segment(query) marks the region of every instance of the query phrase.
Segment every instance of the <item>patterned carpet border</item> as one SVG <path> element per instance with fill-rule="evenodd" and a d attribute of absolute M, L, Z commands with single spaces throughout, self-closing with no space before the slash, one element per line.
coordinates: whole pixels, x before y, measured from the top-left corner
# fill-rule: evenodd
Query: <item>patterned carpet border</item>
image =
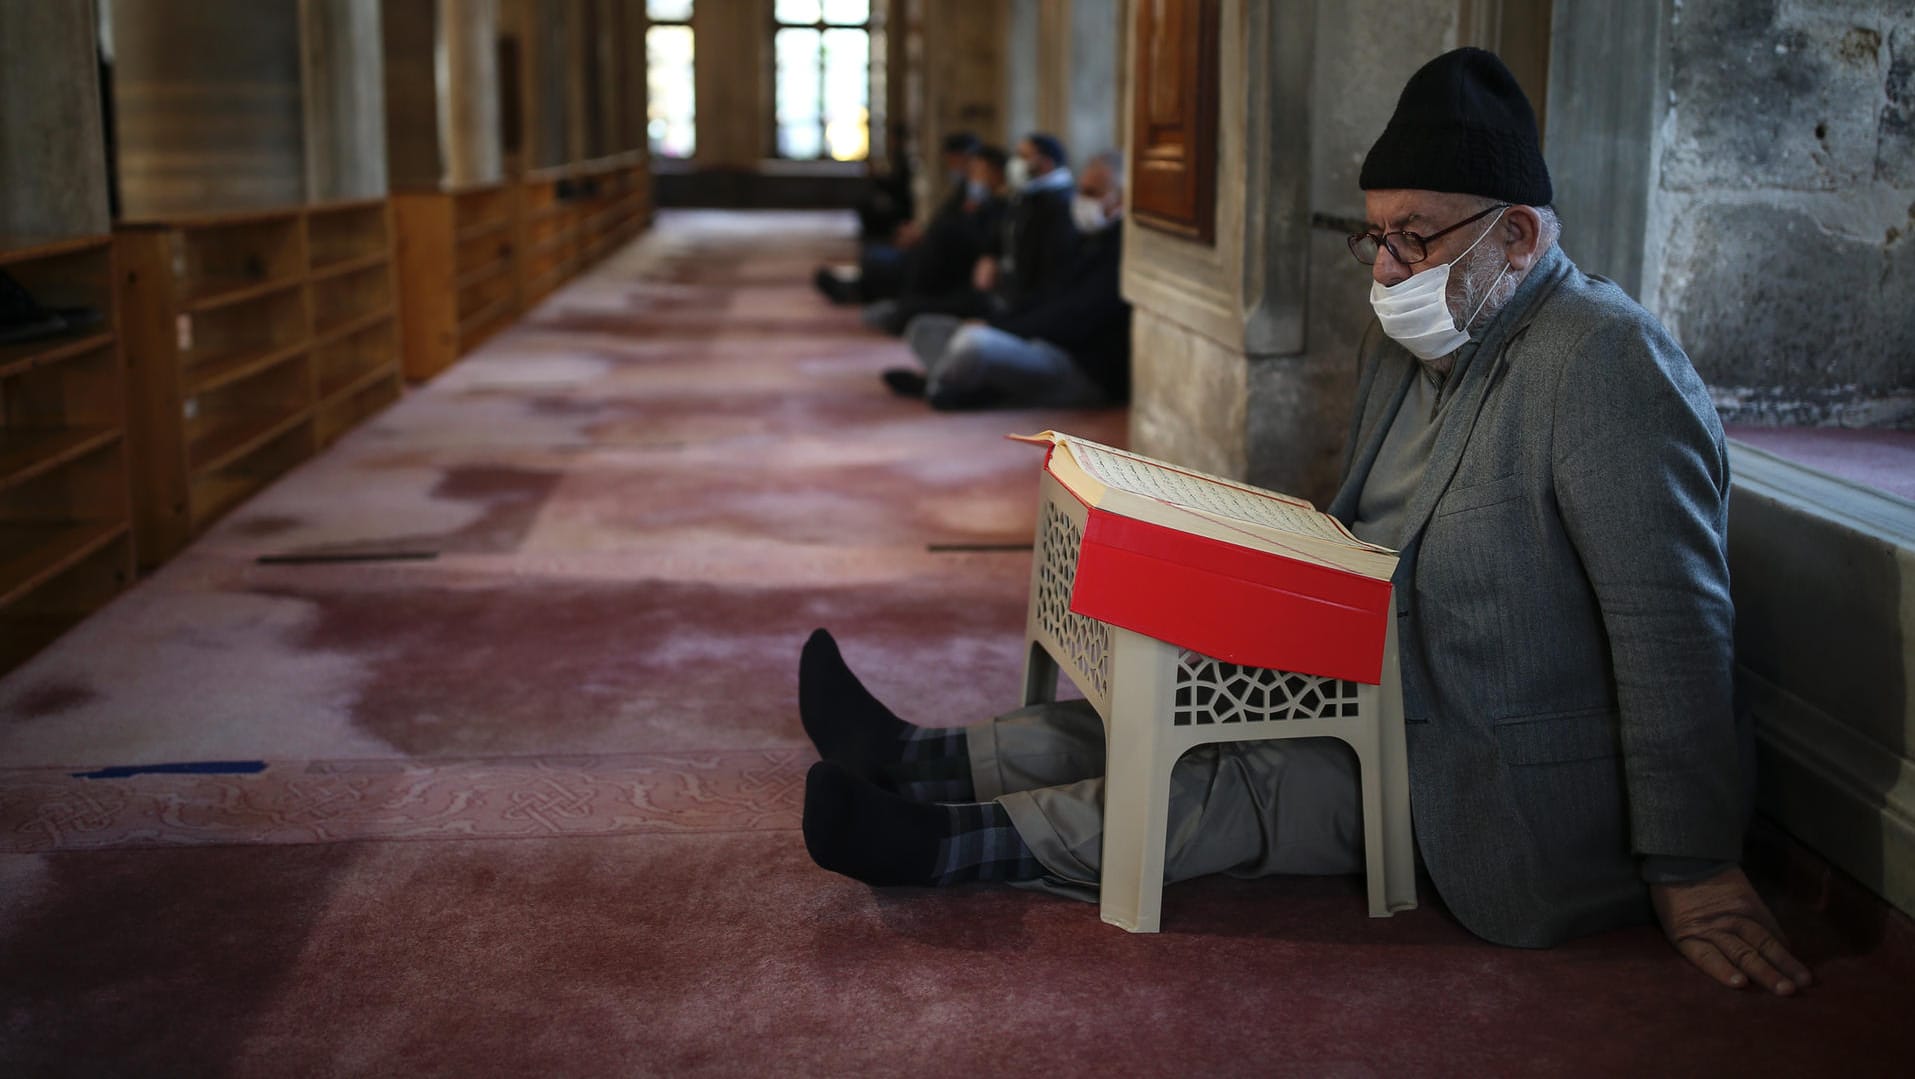
<path fill-rule="evenodd" d="M 257 774 L 142 774 L 116 779 L 81 779 L 76 769 L 0 769 L 0 852 L 26 853 L 176 846 L 564 837 L 796 829 L 801 819 L 804 773 L 814 758 L 807 751 L 791 750 L 419 761 L 270 762 Z"/>

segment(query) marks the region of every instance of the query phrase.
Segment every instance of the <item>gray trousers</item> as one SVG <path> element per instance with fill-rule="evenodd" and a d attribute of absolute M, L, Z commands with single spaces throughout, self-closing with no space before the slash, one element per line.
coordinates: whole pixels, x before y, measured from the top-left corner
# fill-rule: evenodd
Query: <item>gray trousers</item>
<path fill-rule="evenodd" d="M 906 330 L 906 341 L 927 372 L 926 396 L 934 400 L 946 395 L 964 397 L 992 393 L 1008 405 L 1063 408 L 1092 407 L 1108 403 L 1103 389 L 1084 373 L 1064 350 L 1042 340 L 1024 338 L 981 324 L 968 324 L 953 315 L 925 314 L 912 319 Z"/>
<path fill-rule="evenodd" d="M 1358 761 L 1347 745 L 1333 737 L 1203 745 L 1186 753 L 1172 769 L 1164 880 L 1172 882 L 1220 872 L 1237 876 L 1350 874 L 1365 870 Z M 1049 876 L 1036 885 L 1044 890 L 1095 900 L 1101 856 L 1105 759 L 1103 722 L 1086 702 L 1072 701 L 1030 706 L 965 729 L 977 799 L 1000 803 Z"/>

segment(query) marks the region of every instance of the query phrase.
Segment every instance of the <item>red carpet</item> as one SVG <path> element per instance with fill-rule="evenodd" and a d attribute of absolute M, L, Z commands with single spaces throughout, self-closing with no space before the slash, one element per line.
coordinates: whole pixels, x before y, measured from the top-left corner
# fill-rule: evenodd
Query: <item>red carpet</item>
<path fill-rule="evenodd" d="M 1054 426 L 1121 441 L 1122 413 L 935 416 L 884 393 L 875 375 L 906 355 L 809 293 L 810 266 L 847 246 L 848 218 L 687 213 L 554 298 L 523 324 L 254 501 L 179 559 L 0 684 L 0 1076 L 989 1075 L 1902 1075 L 1915 1052 L 1907 1011 L 1915 948 L 1911 925 L 1784 844 L 1763 875 L 1821 984 L 1794 1001 L 1719 990 L 1644 927 L 1534 953 L 1478 943 L 1436 907 L 1371 921 L 1359 880 L 1198 881 L 1166 891 L 1163 935 L 1134 937 L 1099 923 L 1094 907 L 1003 888 L 878 892 L 812 868 L 797 831 L 802 776 L 812 757 L 795 717 L 795 656 L 806 632 L 828 624 L 875 689 L 910 718 L 955 725 L 1003 708 L 1016 697 L 1037 457 L 1001 434 Z M 174 762 L 255 762 L 207 775 L 136 769 Z"/>

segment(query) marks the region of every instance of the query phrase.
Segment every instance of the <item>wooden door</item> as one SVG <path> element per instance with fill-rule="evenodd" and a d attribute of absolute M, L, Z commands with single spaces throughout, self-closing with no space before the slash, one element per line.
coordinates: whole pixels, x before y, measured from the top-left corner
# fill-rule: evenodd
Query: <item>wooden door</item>
<path fill-rule="evenodd" d="M 1133 111 L 1132 214 L 1141 223 L 1207 243 L 1214 241 L 1217 161 L 1218 56 L 1219 0 L 1137 0 L 1134 30 L 1136 70 Z"/>

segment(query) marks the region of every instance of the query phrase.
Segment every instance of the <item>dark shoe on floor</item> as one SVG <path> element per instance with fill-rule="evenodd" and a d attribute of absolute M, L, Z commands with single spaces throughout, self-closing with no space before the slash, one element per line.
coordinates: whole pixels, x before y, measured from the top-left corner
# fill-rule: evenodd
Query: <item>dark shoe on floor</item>
<path fill-rule="evenodd" d="M 907 368 L 892 368 L 882 372 L 882 379 L 891 392 L 901 397 L 922 398 L 929 382 L 923 373 Z"/>
<path fill-rule="evenodd" d="M 987 390 L 958 391 L 946 386 L 936 393 L 927 396 L 927 402 L 932 409 L 939 411 L 976 411 L 1013 406 L 1001 395 Z"/>
<path fill-rule="evenodd" d="M 861 291 L 855 278 L 847 278 L 842 272 L 829 265 L 821 265 L 814 274 L 814 285 L 832 304 L 845 305 L 862 303 Z"/>

